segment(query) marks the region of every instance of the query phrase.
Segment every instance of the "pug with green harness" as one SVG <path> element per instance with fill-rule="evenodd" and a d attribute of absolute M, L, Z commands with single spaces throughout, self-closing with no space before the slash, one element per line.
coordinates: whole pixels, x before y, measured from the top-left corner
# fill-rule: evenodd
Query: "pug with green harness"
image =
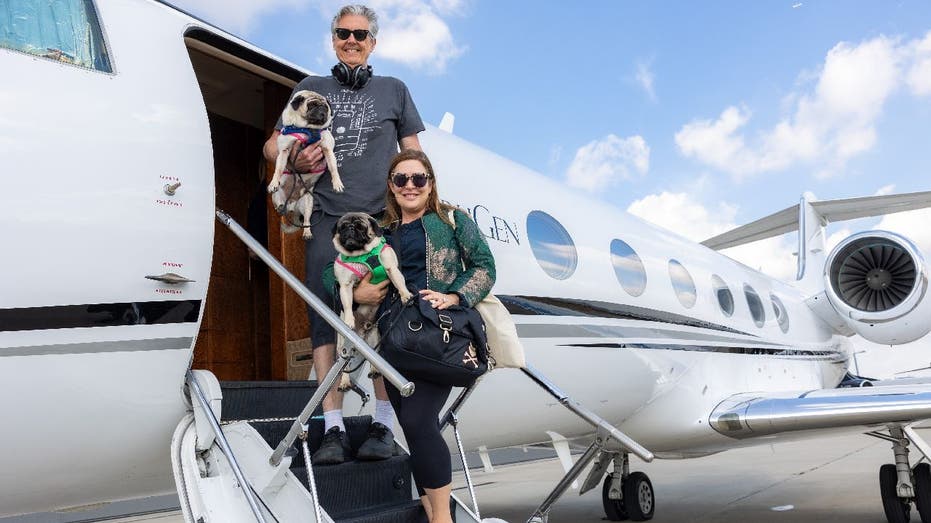
<path fill-rule="evenodd" d="M 387 279 L 397 288 L 404 303 L 408 301 L 414 296 L 407 288 L 405 280 L 399 268 L 397 255 L 381 234 L 377 221 L 368 214 L 359 212 L 352 212 L 344 215 L 336 223 L 333 233 L 333 244 L 338 253 L 333 266 L 333 273 L 338 285 L 340 302 L 342 307 L 341 319 L 352 329 L 371 347 L 375 347 L 379 340 L 378 329 L 373 325 L 379 304 L 361 304 L 353 311 L 353 291 L 356 286 L 368 273 L 372 273 L 371 283 L 376 284 Z M 348 376 L 344 373 L 339 386 L 339 390 L 347 390 L 350 384 Z M 340 339 L 340 347 L 346 341 Z"/>

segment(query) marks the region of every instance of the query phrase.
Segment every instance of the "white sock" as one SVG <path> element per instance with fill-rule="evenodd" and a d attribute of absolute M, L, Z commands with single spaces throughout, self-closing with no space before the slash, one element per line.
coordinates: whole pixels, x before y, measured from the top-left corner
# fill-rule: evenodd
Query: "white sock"
<path fill-rule="evenodd" d="M 385 425 L 388 429 L 393 431 L 394 412 L 390 401 L 376 399 L 376 406 L 373 421 Z"/>
<path fill-rule="evenodd" d="M 344 423 L 341 409 L 335 409 L 337 410 L 325 411 L 324 416 L 325 431 L 327 431 L 333 427 L 338 426 L 342 432 L 346 431 Z"/>

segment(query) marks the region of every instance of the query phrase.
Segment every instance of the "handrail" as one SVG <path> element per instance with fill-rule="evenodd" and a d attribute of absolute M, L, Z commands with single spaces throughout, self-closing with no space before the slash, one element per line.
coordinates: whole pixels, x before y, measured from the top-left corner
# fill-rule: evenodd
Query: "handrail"
<path fill-rule="evenodd" d="M 564 406 L 597 429 L 601 429 L 610 437 L 646 462 L 651 462 L 654 458 L 654 454 L 650 451 L 585 407 L 571 399 L 567 394 L 557 387 L 538 371 L 529 365 L 520 369 L 530 378 L 559 401 Z"/>
<path fill-rule="evenodd" d="M 193 372 L 189 369 L 187 372 L 187 380 L 193 390 L 195 396 L 204 412 L 212 430 L 220 447 L 230 464 L 238 483 L 244 494 L 256 519 L 260 523 L 266 523 L 264 516 L 259 508 L 250 484 L 246 480 L 243 473 L 227 440 Z"/>
<path fill-rule="evenodd" d="M 216 215 L 218 220 L 229 228 L 236 236 L 280 277 L 329 324 L 350 343 L 355 347 L 370 364 L 376 370 L 398 389 L 401 395 L 406 397 L 413 393 L 414 384 L 405 378 L 375 351 L 356 333 L 351 329 L 328 307 L 292 274 L 257 241 L 225 212 L 216 208 Z"/>

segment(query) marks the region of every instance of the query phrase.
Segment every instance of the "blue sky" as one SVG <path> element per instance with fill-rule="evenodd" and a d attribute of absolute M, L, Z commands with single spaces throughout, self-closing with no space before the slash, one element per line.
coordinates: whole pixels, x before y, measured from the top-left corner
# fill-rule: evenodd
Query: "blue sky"
<path fill-rule="evenodd" d="M 931 190 L 931 3 L 917 0 L 881 1 L 647 2 L 643 1 L 531 2 L 460 0 L 376 0 L 369 4 L 381 14 L 381 30 L 371 62 L 377 74 L 397 76 L 407 83 L 424 120 L 435 125 L 447 110 L 456 116 L 455 134 L 480 145 L 688 237 L 699 240 L 797 203 L 805 190 L 822 199 Z M 286 59 L 320 73 L 328 72 L 335 59 L 329 44 L 329 20 L 343 2 L 296 0 L 173 0 L 178 5 Z M 926 253 L 931 252 L 931 213 L 924 211 L 834 225 L 829 230 L 831 244 L 857 229 L 880 227 L 908 233 Z M 733 256 L 772 275 L 788 277 L 794 274 L 793 237 L 782 237 L 730 251 Z"/>

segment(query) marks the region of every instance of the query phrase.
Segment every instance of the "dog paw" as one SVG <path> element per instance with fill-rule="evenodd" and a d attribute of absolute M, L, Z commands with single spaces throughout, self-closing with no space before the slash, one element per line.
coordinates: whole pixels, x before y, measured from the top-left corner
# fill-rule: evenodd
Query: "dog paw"
<path fill-rule="evenodd" d="M 280 185 L 280 182 L 273 182 L 269 184 L 267 188 L 267 192 L 270 194 L 275 193 L 278 189 Z"/>
<path fill-rule="evenodd" d="M 337 387 L 339 391 L 344 392 L 351 390 L 351 382 L 349 374 L 344 372 L 341 376 L 338 387 Z"/>
<path fill-rule="evenodd" d="M 340 181 L 334 180 L 333 183 L 333 188 L 335 192 L 343 192 L 345 188 L 342 182 Z"/>
<path fill-rule="evenodd" d="M 310 228 L 305 228 L 303 231 L 302 236 L 304 240 L 308 240 L 312 239 L 313 235 Z"/>
<path fill-rule="evenodd" d="M 405 292 L 400 294 L 400 298 L 403 304 L 404 303 L 409 303 L 413 298 L 414 297 L 412 293 L 408 292 Z"/>

